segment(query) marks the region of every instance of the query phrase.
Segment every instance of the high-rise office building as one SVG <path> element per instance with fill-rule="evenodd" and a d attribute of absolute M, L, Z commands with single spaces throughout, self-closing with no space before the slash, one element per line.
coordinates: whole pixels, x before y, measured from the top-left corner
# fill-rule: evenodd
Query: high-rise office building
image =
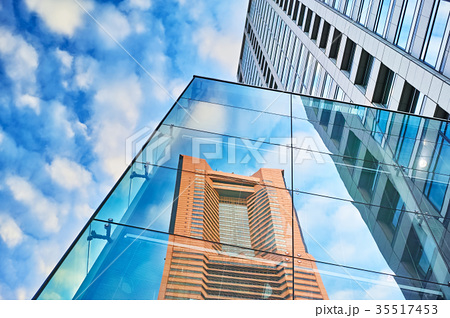
<path fill-rule="evenodd" d="M 292 214 L 292 199 L 286 188 L 282 170 L 262 168 L 250 177 L 212 170 L 204 159 L 180 156 L 180 161 L 170 227 L 181 236 L 173 236 L 169 243 L 159 295 L 159 299 L 294 299 L 294 289 L 296 299 L 328 299 L 313 257 L 307 253 L 296 214 Z M 289 256 L 293 253 L 303 258 L 296 266 L 296 275 L 292 275 L 293 267 Z M 203 241 L 193 247 L 192 240 L 184 237 L 193 237 Z"/>
<path fill-rule="evenodd" d="M 376 107 L 371 118 L 362 117 L 344 112 L 333 112 L 326 108 L 306 112 L 306 116 L 314 125 L 327 150 L 334 154 L 332 159 L 353 201 L 368 205 L 355 204 L 389 266 L 396 274 L 417 279 L 417 287 L 425 287 L 429 281 L 449 282 L 450 240 L 449 167 L 446 163 L 450 141 L 448 137 L 447 122 L 435 122 L 431 124 L 421 118 L 404 116 L 403 112 L 445 119 L 449 119 L 450 101 L 450 64 L 449 60 L 450 2 L 445 0 L 428 1 L 412 0 L 333 0 L 321 1 L 309 0 L 295 1 L 251 0 L 249 5 L 238 75 L 240 82 Z M 427 251 L 429 240 L 421 224 L 430 222 L 434 248 Z M 416 217 L 404 211 L 419 213 L 419 224 L 412 220 Z M 436 298 L 449 298 L 448 289 L 444 287 L 444 294 Z M 359 160 L 363 169 L 353 168 Z M 403 290 L 405 297 L 410 298 L 409 290 Z M 383 110 L 387 109 L 401 112 L 389 112 Z"/>
<path fill-rule="evenodd" d="M 449 278 L 449 201 L 450 155 L 449 122 L 415 115 L 240 84 L 195 77 L 100 206 L 36 294 L 35 299 L 223 299 L 448 299 L 450 295 Z"/>
<path fill-rule="evenodd" d="M 449 38 L 450 30 L 450 2 L 445 0 L 250 0 L 238 73 L 238 80 L 244 83 L 355 103 L 361 105 L 368 105 L 438 118 L 448 119 L 450 111 L 450 62 L 449 58 L 450 44 Z"/>

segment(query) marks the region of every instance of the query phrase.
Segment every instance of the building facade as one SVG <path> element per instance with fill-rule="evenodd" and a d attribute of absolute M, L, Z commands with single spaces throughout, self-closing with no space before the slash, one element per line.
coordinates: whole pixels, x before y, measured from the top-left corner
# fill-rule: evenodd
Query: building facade
<path fill-rule="evenodd" d="M 432 117 L 448 119 L 450 111 L 450 62 L 448 58 L 450 48 L 449 33 L 450 2 L 445 0 L 256 0 L 250 0 L 238 72 L 238 80 L 244 83 L 349 102 L 361 105 L 369 105 Z"/>
<path fill-rule="evenodd" d="M 204 159 L 180 156 L 180 160 L 174 204 L 171 219 L 171 226 L 180 236 L 173 236 L 168 248 L 159 297 L 161 299 L 295 299 L 328 299 L 326 291 L 319 274 L 313 257 L 309 255 L 303 242 L 297 216 L 292 214 L 292 199 L 286 188 L 282 170 L 262 168 L 250 177 L 216 171 L 212 170 Z M 303 257 L 296 267 L 294 276 L 290 256 L 292 252 Z M 181 236 L 193 237 L 202 241 L 194 252 L 192 244 Z M 289 256 L 281 259 L 278 255 Z"/>
<path fill-rule="evenodd" d="M 448 299 L 450 294 L 449 279 L 449 207 L 450 150 L 448 122 L 376 108 L 205 78 L 195 77 L 89 221 L 36 294 L 35 299 L 381 299 Z"/>
<path fill-rule="evenodd" d="M 386 109 L 445 119 L 449 118 L 450 87 L 448 58 L 450 23 L 450 2 L 445 0 L 430 1 L 410 0 L 329 0 L 324 1 L 306 0 L 302 1 L 252 0 L 249 4 L 238 74 L 239 82 L 377 107 L 369 118 L 324 109 L 307 112 L 307 117 L 314 125 L 328 151 L 336 155 L 333 160 L 350 195 L 355 202 L 364 202 L 370 206 L 357 206 L 388 264 L 397 274 L 419 279 L 418 286 L 426 286 L 423 281 L 436 279 L 436 275 L 447 282 L 450 256 L 449 243 L 450 195 L 448 187 L 449 166 L 443 164 L 450 146 L 446 122 L 429 124 L 417 117 L 408 117 L 400 113 L 382 111 Z M 426 249 L 427 244 L 421 223 L 427 218 L 438 234 L 433 243 L 441 252 L 440 257 Z M 405 210 L 420 212 L 425 214 L 419 223 L 414 223 Z M 366 171 L 352 167 L 359 159 Z M 402 200 L 406 197 L 410 198 L 409 203 Z"/>

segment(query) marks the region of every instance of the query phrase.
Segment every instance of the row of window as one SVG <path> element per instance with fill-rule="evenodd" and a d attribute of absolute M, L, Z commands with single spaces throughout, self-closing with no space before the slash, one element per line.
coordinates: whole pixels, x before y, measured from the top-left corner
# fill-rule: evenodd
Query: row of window
<path fill-rule="evenodd" d="M 356 44 L 348 37 L 343 47 L 343 55 L 340 67 L 341 71 L 349 77 L 352 71 L 353 65 L 357 65 L 356 77 L 354 83 L 365 92 L 367 88 L 371 74 L 374 61 L 374 57 L 363 49 L 359 61 L 354 61 L 354 57 L 356 49 Z M 320 37 L 319 43 L 317 43 L 319 28 L 322 19 L 319 15 L 315 14 L 313 20 L 313 12 L 298 0 L 294 1 L 292 13 L 285 11 L 302 30 L 306 33 L 308 33 L 312 24 L 312 30 L 309 35 L 312 40 L 324 51 L 326 51 L 331 27 L 327 21 L 323 21 L 322 33 Z M 309 92 L 306 90 L 309 78 L 310 69 L 307 65 L 305 72 L 305 77 L 303 81 L 303 87 L 300 92 L 322 97 L 333 98 L 339 100 L 348 100 L 341 97 L 343 93 L 341 89 L 337 87 L 333 95 L 329 91 L 332 80 L 329 76 L 322 68 L 320 64 L 316 63 Z M 372 103 L 388 108 L 390 95 L 395 82 L 396 74 L 382 63 L 381 65 L 376 80 L 374 91 L 371 99 Z M 422 93 L 405 81 L 402 91 L 401 97 L 399 101 L 398 110 L 411 113 L 422 114 L 428 98 Z M 341 46 L 342 33 L 338 29 L 334 29 L 330 46 L 329 57 L 332 61 L 336 62 Z M 433 117 L 445 119 L 449 119 L 449 114 L 438 105 L 437 106 Z M 274 0 L 284 9 L 283 1 Z M 325 79 L 320 87 L 322 74 L 325 74 Z M 336 5 L 335 0 L 331 5 Z M 297 91 L 294 86 L 294 92 L 299 92 Z"/>
<path fill-rule="evenodd" d="M 262 0 L 256 0 L 251 2 L 249 12 L 249 16 L 255 29 L 255 33 L 259 35 L 259 40 L 261 44 L 266 50 L 268 56 L 285 89 L 296 92 L 315 95 L 321 97 L 338 99 L 343 100 L 349 100 L 348 98 L 331 77 L 314 58 L 290 29 L 267 2 Z M 298 7 L 292 7 L 291 11 L 296 13 L 300 16 L 306 16 L 305 26 L 308 30 L 311 23 L 312 11 L 307 11 L 305 6 L 302 5 L 301 9 Z M 318 26 L 320 21 L 318 19 L 313 25 L 313 35 L 318 37 Z M 251 25 L 248 23 L 246 29 L 248 33 L 253 34 Z M 256 52 L 260 52 L 258 41 L 255 41 Z M 263 74 L 267 66 L 261 65 Z M 327 80 L 323 85 L 321 79 L 327 77 Z M 263 63 L 267 63 L 264 58 Z M 272 87 L 269 82 L 268 86 Z"/>
<path fill-rule="evenodd" d="M 446 0 L 350 0 L 319 0 L 343 14 L 414 56 L 448 77 L 450 76 L 450 65 L 446 66 L 449 42 L 449 30 L 450 2 Z"/>

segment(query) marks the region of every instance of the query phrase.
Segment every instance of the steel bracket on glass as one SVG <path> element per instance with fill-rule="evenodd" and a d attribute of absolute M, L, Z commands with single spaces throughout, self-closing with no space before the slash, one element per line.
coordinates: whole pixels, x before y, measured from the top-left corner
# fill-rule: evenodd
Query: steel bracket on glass
<path fill-rule="evenodd" d="M 106 231 L 106 235 L 103 235 L 97 234 L 95 230 L 92 230 L 90 234 L 87 238 L 88 241 L 92 241 L 94 239 L 101 239 L 106 240 L 109 242 L 107 243 L 112 243 L 113 240 L 111 238 L 111 224 L 113 221 L 113 219 L 109 217 L 108 221 L 109 222 L 105 224 L 104 227 Z"/>

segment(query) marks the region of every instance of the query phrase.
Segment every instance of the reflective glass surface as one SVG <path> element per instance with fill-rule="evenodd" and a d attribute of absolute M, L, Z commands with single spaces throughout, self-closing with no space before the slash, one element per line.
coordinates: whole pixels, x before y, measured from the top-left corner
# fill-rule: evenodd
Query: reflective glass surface
<path fill-rule="evenodd" d="M 383 36 L 384 29 L 386 24 L 389 7 L 391 3 L 391 1 L 389 0 L 381 0 L 380 4 L 379 13 L 377 24 L 376 33 L 377 33 L 382 36 Z"/>
<path fill-rule="evenodd" d="M 414 17 L 415 12 L 417 3 L 417 0 L 407 0 L 406 7 L 404 11 L 403 17 L 403 21 L 398 31 L 397 40 L 397 45 L 402 48 L 405 49 L 407 44 L 408 38 L 410 33 L 413 28 L 412 24 Z"/>
<path fill-rule="evenodd" d="M 40 299 L 449 299 L 449 230 L 450 130 L 447 122 L 351 104 L 195 77 L 191 83 L 113 189 L 36 295 Z"/>
<path fill-rule="evenodd" d="M 425 62 L 426 62 L 434 67 L 436 64 L 439 52 L 444 36 L 445 29 L 448 22 L 450 11 L 450 2 L 442 0 L 439 3 L 438 8 L 434 22 L 430 27 L 431 32 L 429 41 L 428 46 L 425 57 Z"/>

